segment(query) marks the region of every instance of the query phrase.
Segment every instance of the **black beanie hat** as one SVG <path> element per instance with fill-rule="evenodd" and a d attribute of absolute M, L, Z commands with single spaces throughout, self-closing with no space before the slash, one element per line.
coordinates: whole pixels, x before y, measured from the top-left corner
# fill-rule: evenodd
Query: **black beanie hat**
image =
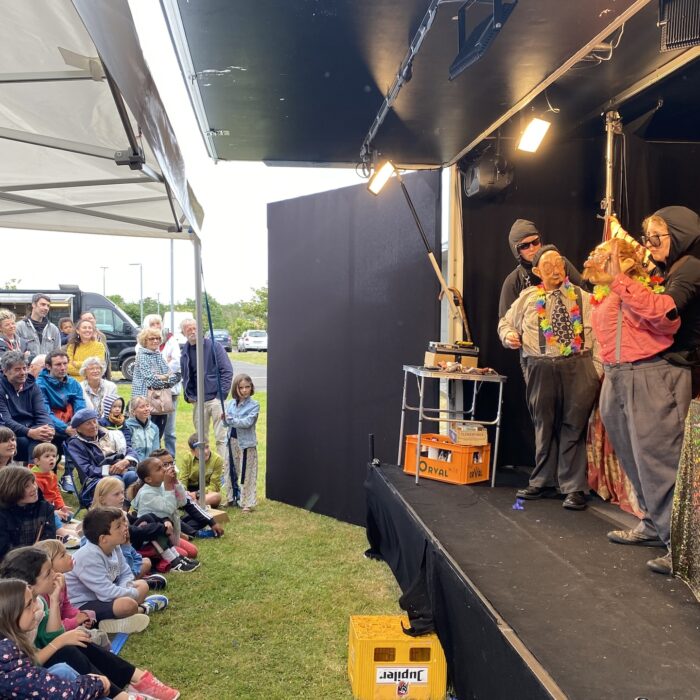
<path fill-rule="evenodd" d="M 513 224 L 509 233 L 509 241 L 511 248 L 516 260 L 519 260 L 520 256 L 517 247 L 525 238 L 527 238 L 540 235 L 534 223 L 530 221 L 522 219 L 517 219 Z"/>
<path fill-rule="evenodd" d="M 541 258 L 544 254 L 548 252 L 553 251 L 560 253 L 560 252 L 556 246 L 552 244 L 548 244 L 540 248 L 534 256 L 532 260 L 532 264 L 533 268 L 537 266 Z"/>

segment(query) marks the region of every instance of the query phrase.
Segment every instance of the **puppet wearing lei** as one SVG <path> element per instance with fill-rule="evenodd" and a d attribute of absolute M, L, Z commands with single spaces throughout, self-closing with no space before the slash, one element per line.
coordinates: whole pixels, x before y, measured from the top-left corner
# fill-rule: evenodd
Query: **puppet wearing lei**
<path fill-rule="evenodd" d="M 536 286 L 537 293 L 535 304 L 539 321 L 539 325 L 545 338 L 547 345 L 558 347 L 560 355 L 567 356 L 580 352 L 583 344 L 582 335 L 583 327 L 581 311 L 577 302 L 577 296 L 574 288 L 567 276 L 560 288 L 562 295 L 574 303 L 569 312 L 574 335 L 571 343 L 562 343 L 555 335 L 549 318 L 546 313 L 546 292 L 542 284 Z"/>

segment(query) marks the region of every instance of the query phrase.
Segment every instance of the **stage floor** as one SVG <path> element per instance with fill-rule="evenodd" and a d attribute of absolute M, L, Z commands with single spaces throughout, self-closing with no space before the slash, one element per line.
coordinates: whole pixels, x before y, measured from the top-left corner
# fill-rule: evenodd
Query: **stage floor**
<path fill-rule="evenodd" d="M 696 699 L 700 697 L 700 607 L 683 582 L 650 572 L 644 562 L 662 553 L 661 549 L 615 545 L 608 542 L 605 533 L 614 527 L 592 509 L 581 512 L 563 510 L 560 499 L 525 501 L 525 510 L 513 510 L 514 487 L 454 486 L 424 479 L 417 485 L 397 467 L 385 465 L 379 470 L 467 578 L 466 583 L 478 589 L 570 699 Z"/>

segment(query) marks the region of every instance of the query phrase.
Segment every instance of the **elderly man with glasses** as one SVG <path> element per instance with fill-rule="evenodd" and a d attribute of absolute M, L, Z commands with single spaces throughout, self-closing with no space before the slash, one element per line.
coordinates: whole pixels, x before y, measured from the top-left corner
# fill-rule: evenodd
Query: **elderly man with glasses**
<path fill-rule="evenodd" d="M 547 245 L 540 248 L 532 259 L 532 270 L 543 282 L 524 290 L 498 323 L 498 334 L 506 348 L 521 349 L 527 372 L 527 402 L 535 428 L 535 466 L 527 487 L 516 492 L 518 497 L 528 499 L 540 498 L 555 487 L 566 496 L 562 506 L 571 510 L 586 509 L 587 473 L 586 430 L 599 385 L 598 373 L 593 363 L 592 350 L 594 342 L 590 321 L 590 295 L 567 278 L 564 259 L 554 245 Z"/>

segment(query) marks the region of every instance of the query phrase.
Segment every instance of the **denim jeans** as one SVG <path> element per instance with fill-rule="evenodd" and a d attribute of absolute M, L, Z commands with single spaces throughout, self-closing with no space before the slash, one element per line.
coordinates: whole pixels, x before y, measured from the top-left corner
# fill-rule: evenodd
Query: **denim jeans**
<path fill-rule="evenodd" d="M 165 424 L 164 437 L 165 448 L 174 458 L 176 454 L 176 425 L 177 407 L 179 394 L 172 394 L 173 405 L 174 409 L 172 413 L 167 414 L 167 419 Z"/>

